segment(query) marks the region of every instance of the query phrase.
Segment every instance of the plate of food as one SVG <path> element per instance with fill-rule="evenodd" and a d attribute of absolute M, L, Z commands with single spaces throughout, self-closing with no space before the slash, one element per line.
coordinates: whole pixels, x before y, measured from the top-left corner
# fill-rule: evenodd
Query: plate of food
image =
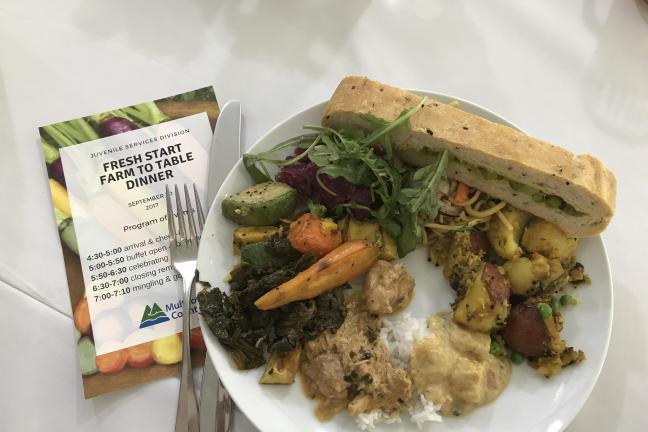
<path fill-rule="evenodd" d="M 563 431 L 588 398 L 604 362 L 610 337 L 613 300 L 609 265 L 600 235 L 614 214 L 616 186 L 614 175 L 595 157 L 573 153 L 527 135 L 502 117 L 466 100 L 427 91 L 407 91 L 361 77 L 348 77 L 342 80 L 330 100 L 303 110 L 270 130 L 234 167 L 222 185 L 206 221 L 198 259 L 199 277 L 205 287 L 198 295 L 206 344 L 222 381 L 239 407 L 261 431 L 426 430 Z"/>

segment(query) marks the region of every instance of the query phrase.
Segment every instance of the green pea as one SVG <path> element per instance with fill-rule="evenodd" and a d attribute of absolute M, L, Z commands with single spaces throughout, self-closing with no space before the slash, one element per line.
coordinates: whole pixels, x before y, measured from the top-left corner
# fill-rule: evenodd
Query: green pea
<path fill-rule="evenodd" d="M 538 192 L 533 195 L 532 198 L 534 202 L 538 202 L 539 203 L 544 201 L 545 197 L 546 196 L 542 193 Z"/>
<path fill-rule="evenodd" d="M 497 174 L 483 167 L 479 167 L 478 170 L 481 176 L 485 178 L 486 179 L 495 179 L 499 176 Z"/>
<path fill-rule="evenodd" d="M 565 294 L 560 297 L 560 303 L 562 306 L 566 306 L 576 304 L 576 300 L 570 295 L 569 294 Z"/>
<path fill-rule="evenodd" d="M 539 312 L 543 319 L 547 319 L 551 317 L 553 312 L 551 306 L 545 303 L 539 303 L 537 307 Z"/>
<path fill-rule="evenodd" d="M 560 309 L 561 304 L 559 298 L 554 296 L 552 296 L 551 301 L 551 306 L 553 310 L 557 310 Z"/>
<path fill-rule="evenodd" d="M 523 186 L 524 185 L 520 183 L 513 180 L 509 180 L 509 184 L 511 188 L 517 191 L 521 189 Z"/>
<path fill-rule="evenodd" d="M 561 205 L 563 201 L 560 197 L 553 195 L 551 195 L 546 197 L 546 203 L 549 207 L 556 208 L 560 208 Z"/>
<path fill-rule="evenodd" d="M 511 360 L 513 363 L 518 365 L 524 362 L 525 359 L 523 355 L 517 352 L 512 352 L 511 355 Z"/>
<path fill-rule="evenodd" d="M 499 343 L 493 340 L 492 339 L 490 346 L 490 353 L 494 354 L 492 355 L 496 355 L 500 354 L 501 350 L 501 347 Z"/>

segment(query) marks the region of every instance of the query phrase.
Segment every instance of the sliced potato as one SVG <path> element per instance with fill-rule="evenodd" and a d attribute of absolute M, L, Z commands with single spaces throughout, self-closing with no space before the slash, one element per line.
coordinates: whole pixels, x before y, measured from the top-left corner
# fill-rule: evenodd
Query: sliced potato
<path fill-rule="evenodd" d="M 501 212 L 511 225 L 512 229 L 496 216 L 492 217 L 490 223 L 487 236 L 493 248 L 498 255 L 506 259 L 511 259 L 521 255 L 522 251 L 520 247 L 519 242 L 525 227 L 532 216 L 528 213 L 508 205 Z"/>
<path fill-rule="evenodd" d="M 563 261 L 569 261 L 573 259 L 578 243 L 578 239 L 568 236 L 556 226 L 544 220 L 538 218 L 534 218 L 525 229 L 521 244 L 528 252 L 536 252 L 541 254 L 548 258 L 554 258 Z"/>
<path fill-rule="evenodd" d="M 265 371 L 260 379 L 260 384 L 293 384 L 298 368 L 302 349 L 299 347 L 295 349 L 287 352 L 274 352 L 266 365 Z"/>

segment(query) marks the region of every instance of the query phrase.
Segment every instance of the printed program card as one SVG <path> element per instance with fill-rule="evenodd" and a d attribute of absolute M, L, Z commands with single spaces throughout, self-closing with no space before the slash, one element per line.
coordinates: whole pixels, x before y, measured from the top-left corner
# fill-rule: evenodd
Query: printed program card
<path fill-rule="evenodd" d="M 79 366 L 86 398 L 175 374 L 182 357 L 182 280 L 171 264 L 165 191 L 165 187 L 177 185 L 184 201 L 184 184 L 194 202 L 194 186 L 204 206 L 209 149 L 219 110 L 212 86 L 185 93 L 49 125 L 39 128 L 41 146 L 47 167 L 55 221 L 61 242 L 73 314 Z M 203 365 L 206 349 L 198 321 L 198 306 L 194 297 L 191 306 L 191 325 L 190 340 L 193 366 Z"/>
<path fill-rule="evenodd" d="M 183 184 L 188 186 L 193 201 L 193 185 L 204 201 L 203 191 L 206 184 L 208 149 L 203 146 L 211 141 L 211 131 L 206 113 L 191 116 L 61 149 L 61 155 L 76 233 L 97 356 L 181 332 L 182 326 L 181 277 L 171 266 L 165 193 L 165 185 L 178 185 L 184 202 Z M 192 309 L 192 327 L 199 325 L 195 305 Z"/>

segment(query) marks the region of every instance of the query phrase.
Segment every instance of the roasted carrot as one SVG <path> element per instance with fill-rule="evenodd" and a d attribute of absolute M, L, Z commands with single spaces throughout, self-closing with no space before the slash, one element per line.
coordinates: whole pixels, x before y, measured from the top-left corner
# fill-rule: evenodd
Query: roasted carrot
<path fill-rule="evenodd" d="M 455 192 L 453 196 L 453 201 L 458 204 L 460 204 L 464 203 L 469 200 L 468 199 L 469 191 L 469 186 L 461 182 L 458 182 L 456 191 Z"/>
<path fill-rule="evenodd" d="M 291 224 L 287 237 L 293 248 L 303 253 L 314 253 L 320 256 L 324 255 L 339 246 L 342 242 L 342 235 L 336 223 L 329 218 L 319 219 L 310 213 L 306 213 Z"/>
<path fill-rule="evenodd" d="M 315 263 L 310 267 L 293 278 L 268 292 L 257 300 L 255 304 L 260 310 L 269 310 L 295 301 L 313 298 L 338 286 L 366 272 L 377 260 L 379 251 L 372 243 L 362 240 L 353 240 L 340 245 Z"/>

